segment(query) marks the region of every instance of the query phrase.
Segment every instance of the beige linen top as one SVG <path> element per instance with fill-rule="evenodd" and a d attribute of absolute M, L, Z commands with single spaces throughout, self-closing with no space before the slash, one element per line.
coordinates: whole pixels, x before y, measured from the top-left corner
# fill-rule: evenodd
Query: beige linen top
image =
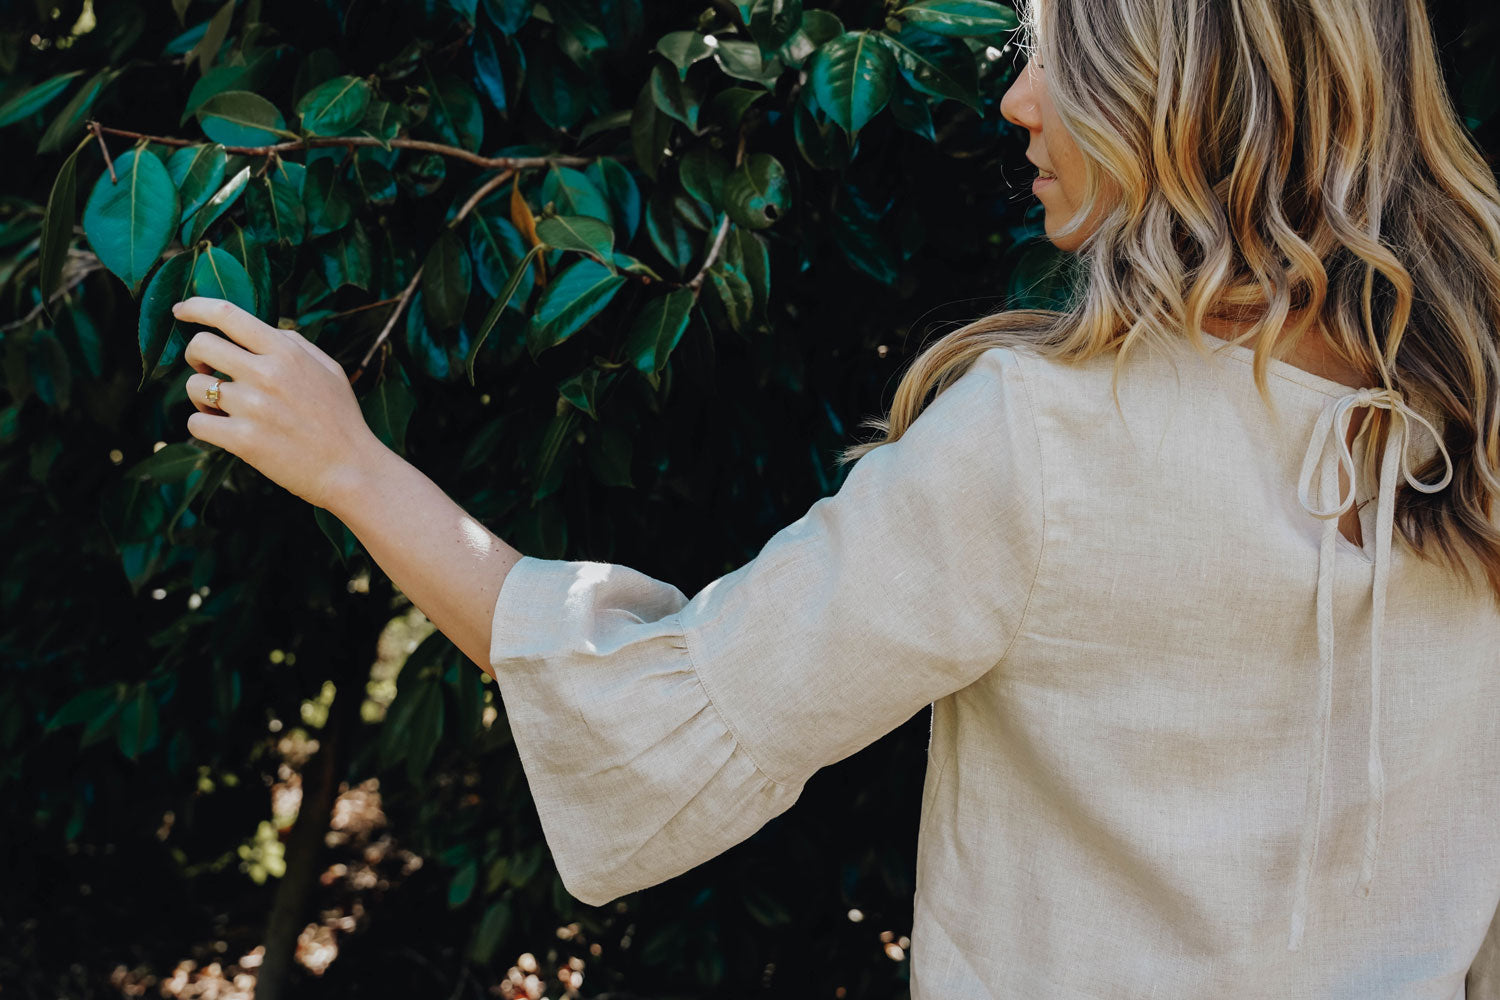
<path fill-rule="evenodd" d="M 1119 384 L 1123 422 L 1110 395 L 1111 355 L 1073 366 L 1022 349 L 992 348 L 931 403 L 900 440 L 861 457 L 838 490 L 770 538 L 754 559 L 693 595 L 620 564 L 521 558 L 496 598 L 490 659 L 547 840 L 567 890 L 593 906 L 673 877 L 738 844 L 794 803 L 807 780 L 932 705 L 929 758 L 921 801 L 910 975 L 912 1000 L 988 998 L 1500 998 L 1500 616 L 1489 593 L 1391 543 L 1395 479 L 1440 451 L 1425 414 L 1382 392 L 1353 389 L 1279 361 L 1271 363 L 1272 411 L 1255 392 L 1249 347 L 1224 343 L 1206 360 L 1183 341 L 1173 355 L 1143 349 L 1129 356 Z M 1361 466 L 1339 497 L 1337 463 L 1358 464 L 1343 442 L 1354 406 L 1397 412 L 1380 485 Z M 1363 497 L 1361 550 L 1337 532 L 1338 515 Z"/>

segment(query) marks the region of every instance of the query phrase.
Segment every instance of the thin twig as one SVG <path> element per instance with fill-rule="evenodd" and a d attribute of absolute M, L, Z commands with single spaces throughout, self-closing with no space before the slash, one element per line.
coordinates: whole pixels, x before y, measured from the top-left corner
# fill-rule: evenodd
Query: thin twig
<path fill-rule="evenodd" d="M 717 232 L 713 243 L 700 269 L 688 283 L 686 287 L 692 288 L 696 299 L 709 270 L 716 259 L 726 238 L 730 220 L 727 213 L 723 218 Z"/>
<path fill-rule="evenodd" d="M 100 126 L 97 122 L 91 122 L 91 128 L 98 142 L 110 175 L 112 184 L 118 184 L 118 179 L 106 143 L 102 134 Z"/>
<path fill-rule="evenodd" d="M 693 289 L 695 302 L 708 272 L 718 255 L 726 238 L 730 221 L 727 213 L 722 220 L 710 249 L 700 269 L 685 286 Z M 746 133 L 741 129 L 735 160 L 736 168 L 742 163 L 746 144 Z"/>
<path fill-rule="evenodd" d="M 47 307 L 63 298 L 86 279 L 90 274 L 105 269 L 95 256 L 94 263 L 86 265 L 73 275 L 48 298 L 45 303 L 39 303 L 25 315 L 0 327 L 0 332 L 9 332 L 22 327 L 42 314 Z"/>
<path fill-rule="evenodd" d="M 515 173 L 515 169 L 508 169 L 496 175 L 475 191 L 459 210 L 449 225 L 455 228 L 489 193 L 509 180 Z"/>
<path fill-rule="evenodd" d="M 550 164 L 586 166 L 598 157 L 565 156 L 517 157 L 486 157 L 462 148 L 424 140 L 400 139 L 383 140 L 372 137 L 311 137 L 263 146 L 225 146 L 225 152 L 253 156 L 267 156 L 296 150 L 323 147 L 392 147 L 436 153 L 490 169 L 524 169 L 544 167 Z M 166 136 L 160 136 L 104 126 L 96 122 L 90 122 L 97 131 L 129 138 L 142 139 L 165 145 L 182 147 L 198 145 L 200 141 Z"/>
<path fill-rule="evenodd" d="M 350 379 L 351 386 L 357 381 L 372 357 L 394 328 L 395 324 L 414 294 L 423 272 L 423 267 L 419 266 L 406 287 L 396 301 L 395 306 L 378 336 L 369 349 Z"/>
<path fill-rule="evenodd" d="M 398 298 L 394 300 L 396 306 L 350 380 L 352 384 L 357 380 L 376 351 L 391 333 L 399 317 L 412 297 L 424 270 L 420 266 L 406 287 Z M 448 225 L 456 228 L 489 193 L 506 182 L 516 173 L 516 169 L 507 169 L 488 180 L 476 190 L 458 211 Z"/>
<path fill-rule="evenodd" d="M 398 296 L 364 304 L 323 317 L 323 321 L 333 320 L 371 309 L 395 303 L 399 300 Z"/>

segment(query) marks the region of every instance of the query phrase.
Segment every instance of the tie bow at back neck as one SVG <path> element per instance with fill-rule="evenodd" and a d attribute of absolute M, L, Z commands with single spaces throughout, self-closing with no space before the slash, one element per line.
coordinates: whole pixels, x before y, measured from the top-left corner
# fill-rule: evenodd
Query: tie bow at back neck
<path fill-rule="evenodd" d="M 1291 915 L 1288 950 L 1298 949 L 1305 929 L 1308 888 L 1318 848 L 1327 761 L 1332 699 L 1333 645 L 1333 586 L 1338 520 L 1354 503 L 1357 478 L 1346 435 L 1354 407 L 1389 409 L 1393 415 L 1382 457 L 1374 520 L 1375 542 L 1369 670 L 1370 713 L 1367 770 L 1370 793 L 1367 803 L 1363 858 L 1355 894 L 1368 897 L 1379 845 L 1383 814 L 1384 772 L 1380 749 L 1380 680 L 1381 638 L 1392 542 L 1397 467 L 1412 488 L 1429 494 L 1445 488 L 1453 476 L 1453 463 L 1437 429 L 1406 403 L 1398 390 L 1365 387 L 1329 401 L 1318 418 L 1302 464 L 1298 489 L 1301 504 L 1310 514 L 1325 521 L 1320 547 L 1316 599 L 1320 659 L 1317 724 L 1314 730 L 1307 787 L 1306 808 Z M 1410 472 L 1407 452 L 1412 419 L 1428 429 L 1447 467 L 1440 481 L 1429 484 L 1415 479 Z M 1318 499 L 1324 506 L 1313 505 L 1310 494 L 1315 471 L 1321 473 Z M 1341 465 L 1349 481 L 1348 494 L 1341 497 L 1337 471 Z M 1329 441 L 1336 445 L 1332 461 L 1328 460 Z"/>

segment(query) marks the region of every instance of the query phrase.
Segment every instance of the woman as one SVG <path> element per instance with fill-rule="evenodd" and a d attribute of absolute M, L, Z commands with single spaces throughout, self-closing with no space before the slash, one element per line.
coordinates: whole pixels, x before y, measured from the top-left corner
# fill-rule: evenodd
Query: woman
<path fill-rule="evenodd" d="M 229 374 L 217 414 L 199 402 L 212 377 L 193 375 L 191 433 L 228 448 L 347 523 L 403 591 L 498 682 L 548 841 L 568 890 L 595 906 L 679 874 L 739 843 L 793 804 L 812 773 L 859 750 L 931 704 L 933 729 L 921 810 L 910 988 L 915 997 L 1500 997 L 1500 532 L 1492 504 L 1500 482 L 1500 193 L 1446 101 L 1421 0 L 1045 0 L 1022 13 L 1033 56 L 1003 102 L 1005 116 L 1027 130 L 1049 239 L 1077 255 L 1082 290 L 1071 310 L 1002 312 L 950 333 L 921 354 L 901 381 L 881 443 L 860 445 L 844 486 L 770 539 L 755 559 L 693 595 L 622 565 L 522 557 L 364 430 L 341 370 L 315 347 L 214 302 L 188 300 L 178 317 L 222 326 L 240 345 L 201 333 L 187 349 L 195 368 Z"/>

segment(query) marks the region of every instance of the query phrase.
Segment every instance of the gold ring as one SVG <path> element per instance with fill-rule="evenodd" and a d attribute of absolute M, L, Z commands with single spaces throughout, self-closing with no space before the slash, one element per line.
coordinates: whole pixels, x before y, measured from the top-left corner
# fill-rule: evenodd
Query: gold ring
<path fill-rule="evenodd" d="M 205 390 L 206 399 L 209 405 L 217 407 L 219 402 L 220 386 L 222 379 L 215 379 L 214 384 Z"/>

